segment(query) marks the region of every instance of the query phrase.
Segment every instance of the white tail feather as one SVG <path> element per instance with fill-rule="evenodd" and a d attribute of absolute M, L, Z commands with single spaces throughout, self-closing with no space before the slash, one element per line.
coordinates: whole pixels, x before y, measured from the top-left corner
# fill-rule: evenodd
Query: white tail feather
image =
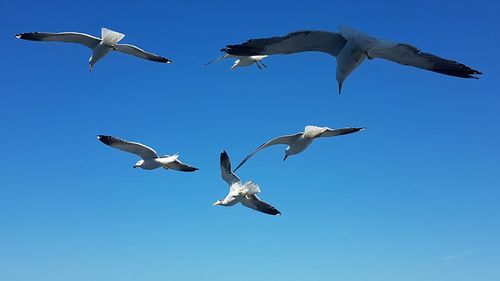
<path fill-rule="evenodd" d="M 125 34 L 120 33 L 106 28 L 102 28 L 101 31 L 101 36 L 104 43 L 108 45 L 114 45 L 125 37 Z"/>
<path fill-rule="evenodd" d="M 243 188 L 241 192 L 242 195 L 253 195 L 261 192 L 259 186 L 251 181 L 249 181 L 243 185 Z"/>

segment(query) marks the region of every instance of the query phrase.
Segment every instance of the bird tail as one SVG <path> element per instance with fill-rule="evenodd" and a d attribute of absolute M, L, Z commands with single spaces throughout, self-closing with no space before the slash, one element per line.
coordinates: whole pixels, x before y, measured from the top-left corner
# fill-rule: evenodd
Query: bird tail
<path fill-rule="evenodd" d="M 249 181 L 243 185 L 243 187 L 242 192 L 241 190 L 242 195 L 253 195 L 261 192 L 259 186 L 251 181 Z"/>
<path fill-rule="evenodd" d="M 112 46 L 114 45 L 125 37 L 125 34 L 120 33 L 106 28 L 102 28 L 101 31 L 101 36 L 104 43 L 108 45 Z"/>

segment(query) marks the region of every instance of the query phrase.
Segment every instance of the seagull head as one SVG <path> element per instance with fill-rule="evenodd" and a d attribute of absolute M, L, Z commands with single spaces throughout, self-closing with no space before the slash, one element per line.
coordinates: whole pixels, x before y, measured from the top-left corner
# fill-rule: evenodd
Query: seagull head
<path fill-rule="evenodd" d="M 216 202 L 211 205 L 214 206 L 221 205 L 222 203 L 222 201 L 221 200 L 217 200 Z"/>
<path fill-rule="evenodd" d="M 141 167 L 144 162 L 144 160 L 140 159 L 142 160 L 140 160 L 132 167 L 134 168 Z"/>

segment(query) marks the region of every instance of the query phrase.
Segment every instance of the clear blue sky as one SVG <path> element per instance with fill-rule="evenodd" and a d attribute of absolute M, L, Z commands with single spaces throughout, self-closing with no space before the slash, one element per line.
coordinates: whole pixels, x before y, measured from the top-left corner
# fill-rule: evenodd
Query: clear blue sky
<path fill-rule="evenodd" d="M 0 141 L 3 157 L 0 166 L 0 281 L 75 281 L 246 280 L 441 281 L 500 280 L 500 100 L 498 58 L 500 21 L 498 17 L 499 5 L 494 1 L 395 1 L 385 4 L 368 1 L 277 2 L 219 1 L 86 1 L 74 2 L 0 0 L 2 67 L 0 79 Z M 223 61 L 202 69 L 201 65 L 220 55 L 219 51 L 225 44 L 242 42 L 250 38 L 272 36 L 303 29 L 336 30 L 338 25 L 348 25 L 379 37 L 411 43 L 425 51 L 463 62 L 485 73 L 480 80 L 458 79 L 378 60 L 366 62 L 345 82 L 342 97 L 337 94 L 334 58 L 316 52 L 265 59 L 268 69 L 259 72 L 256 66 L 230 71 L 231 61 Z M 275 147 L 256 155 L 238 173 L 243 180 L 252 179 L 262 187 L 261 197 L 282 211 L 282 217 L 269 216 L 238 206 L 227 208 L 210 206 L 227 193 L 227 184 L 219 177 L 219 152 L 225 148 L 235 163 L 263 142 L 278 135 L 299 132 L 307 124 L 332 127 L 367 126 L 366 132 L 317 141 L 305 152 L 282 162 L 284 147 Z M 164 66 L 114 52 L 98 63 L 90 74 L 87 63 L 91 51 L 78 45 L 30 42 L 13 39 L 16 33 L 34 31 L 78 31 L 99 35 L 102 26 L 126 33 L 123 43 L 131 43 L 173 59 L 174 64 Z M 180 152 L 181 159 L 200 168 L 195 174 L 132 169 L 137 157 L 109 148 L 97 141 L 96 134 L 108 134 L 146 143 L 165 155 Z"/>

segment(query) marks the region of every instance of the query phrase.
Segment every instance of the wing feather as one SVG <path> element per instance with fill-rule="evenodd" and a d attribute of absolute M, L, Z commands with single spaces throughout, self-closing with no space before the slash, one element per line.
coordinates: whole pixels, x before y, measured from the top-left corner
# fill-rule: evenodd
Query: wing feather
<path fill-rule="evenodd" d="M 171 60 L 155 54 L 147 52 L 133 45 L 125 44 L 116 44 L 115 46 L 117 51 L 127 54 L 135 56 L 143 59 L 164 63 L 172 63 L 172 61 Z"/>
<path fill-rule="evenodd" d="M 268 214 L 273 215 L 281 215 L 281 212 L 271 205 L 259 199 L 260 198 L 256 195 L 248 195 L 239 201 L 246 207 Z"/>
<path fill-rule="evenodd" d="M 407 65 L 447 75 L 464 78 L 473 78 L 478 79 L 477 75 L 482 73 L 470 67 L 456 61 L 442 58 L 435 55 L 423 52 L 417 48 L 408 44 L 388 42 L 386 40 L 382 45 L 369 51 L 369 56 L 376 58 L 383 58 L 403 65 Z"/>
<path fill-rule="evenodd" d="M 361 131 L 365 129 L 366 128 L 356 128 L 346 127 L 348 128 L 332 129 L 329 128 L 317 136 L 318 137 L 329 137 L 342 135 L 349 134 Z"/>
<path fill-rule="evenodd" d="M 127 141 L 116 137 L 103 135 L 98 135 L 98 139 L 103 143 L 114 148 L 127 152 L 135 154 L 139 156 L 143 159 L 154 158 L 159 157 L 155 150 L 145 145 L 140 143 Z"/>
<path fill-rule="evenodd" d="M 239 177 L 231 171 L 231 165 L 230 160 L 228 154 L 224 151 L 223 150 L 220 156 L 220 163 L 221 175 L 224 180 L 231 186 L 235 183 L 239 182 L 241 181 Z"/>
<path fill-rule="evenodd" d="M 92 49 L 101 42 L 101 39 L 88 34 L 75 32 L 63 32 L 59 33 L 39 32 L 32 32 L 28 33 L 17 34 L 16 38 L 27 40 L 36 41 L 49 41 L 64 42 L 75 43 L 83 45 L 88 47 Z"/>
<path fill-rule="evenodd" d="M 298 134 L 282 136 L 273 139 L 263 144 L 245 158 L 234 170 L 235 171 L 239 168 L 250 158 L 256 153 L 261 150 L 273 145 L 281 144 L 285 144 L 289 145 L 295 140 L 303 134 L 301 133 L 296 133 Z"/>
<path fill-rule="evenodd" d="M 300 31 L 290 33 L 284 36 L 279 36 L 268 38 L 252 39 L 242 44 L 232 45 L 225 46 L 227 47 L 221 50 L 231 55 L 242 56 L 265 55 L 284 54 L 288 54 L 311 51 L 315 51 L 324 52 L 336 56 L 347 42 L 339 33 L 320 31 Z"/>

